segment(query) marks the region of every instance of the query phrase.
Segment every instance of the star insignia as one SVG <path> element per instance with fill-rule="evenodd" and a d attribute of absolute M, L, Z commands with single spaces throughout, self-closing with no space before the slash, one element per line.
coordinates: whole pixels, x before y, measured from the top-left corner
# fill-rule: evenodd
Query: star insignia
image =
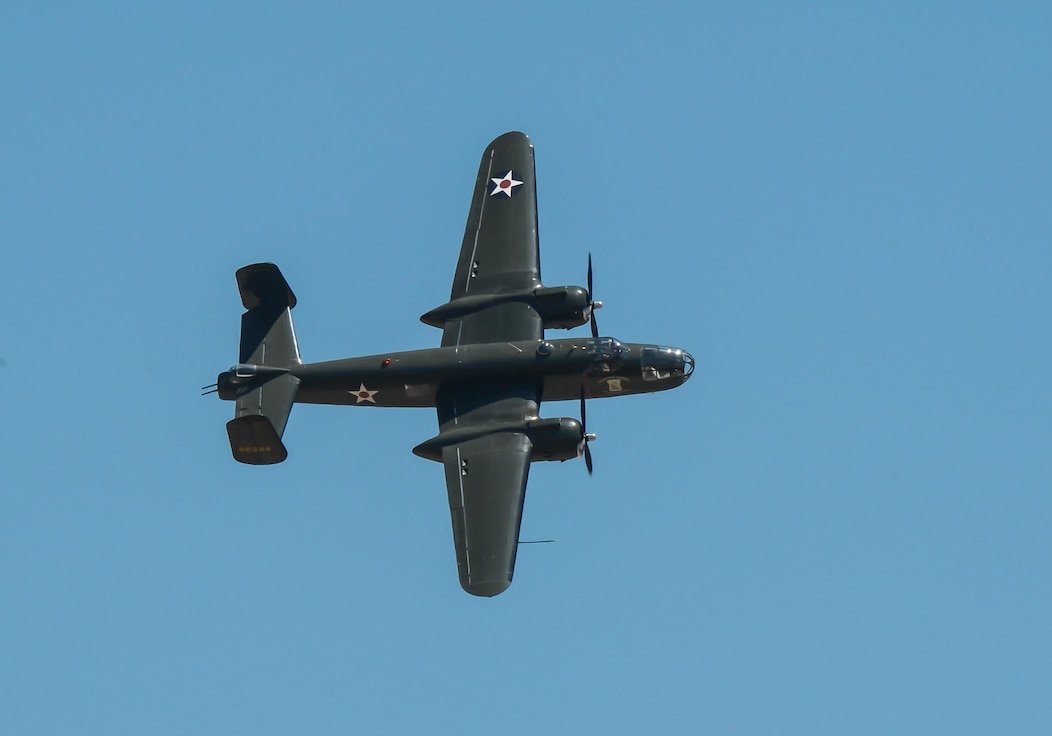
<path fill-rule="evenodd" d="M 507 197 L 511 197 L 515 188 L 523 184 L 523 181 L 515 179 L 516 173 L 510 170 L 500 178 L 490 178 L 494 185 L 495 185 L 489 196 L 493 196 L 499 193 L 503 193 Z"/>
<path fill-rule="evenodd" d="M 370 390 L 365 387 L 363 382 L 361 383 L 359 389 L 356 391 L 349 391 L 356 399 L 356 403 L 359 404 L 366 402 L 376 404 L 374 397 L 378 392 L 378 390 Z"/>

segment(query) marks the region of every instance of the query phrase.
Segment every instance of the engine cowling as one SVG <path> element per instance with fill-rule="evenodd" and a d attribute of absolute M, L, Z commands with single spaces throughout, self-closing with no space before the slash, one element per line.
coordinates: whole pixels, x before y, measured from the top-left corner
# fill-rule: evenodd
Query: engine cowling
<path fill-rule="evenodd" d="M 547 329 L 569 329 L 583 324 L 588 321 L 591 304 L 588 291 L 580 286 L 561 286 L 559 287 L 540 287 L 533 292 L 533 303 L 543 321 L 543 326 Z"/>
<path fill-rule="evenodd" d="M 580 454 L 583 441 L 583 432 L 581 422 L 572 418 L 550 418 L 528 421 L 526 427 L 526 432 L 534 446 L 531 461 L 563 461 L 577 458 Z"/>

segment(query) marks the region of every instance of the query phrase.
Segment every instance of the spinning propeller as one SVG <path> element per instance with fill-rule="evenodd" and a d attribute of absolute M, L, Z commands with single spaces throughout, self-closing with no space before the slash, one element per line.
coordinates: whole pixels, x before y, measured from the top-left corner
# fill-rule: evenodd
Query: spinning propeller
<path fill-rule="evenodd" d="M 595 310 L 602 308 L 603 304 L 601 301 L 595 301 L 593 297 L 593 274 L 591 254 L 589 253 L 588 259 L 587 282 L 587 288 L 589 303 L 589 318 L 591 330 L 593 338 L 598 338 L 599 335 L 595 315 Z"/>
<path fill-rule="evenodd" d="M 593 463 L 589 443 L 596 439 L 596 435 L 587 432 L 586 417 L 586 402 L 585 387 L 582 383 L 580 396 L 581 434 L 581 449 L 589 475 L 593 474 Z M 595 314 L 595 310 L 602 308 L 603 302 L 594 300 L 593 293 L 593 270 L 591 252 L 588 257 L 587 282 L 589 320 L 592 337 L 598 340 L 599 334 Z"/>
<path fill-rule="evenodd" d="M 582 385 L 580 397 L 581 430 L 581 443 L 582 451 L 589 476 L 593 471 L 593 466 L 589 443 L 596 439 L 596 435 L 587 433 L 586 424 L 586 399 L 584 386 Z"/>

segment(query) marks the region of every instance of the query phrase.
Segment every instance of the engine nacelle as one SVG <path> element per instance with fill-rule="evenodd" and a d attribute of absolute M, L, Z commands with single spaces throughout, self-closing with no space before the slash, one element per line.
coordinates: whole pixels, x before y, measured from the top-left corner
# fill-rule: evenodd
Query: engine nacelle
<path fill-rule="evenodd" d="M 544 329 L 570 329 L 588 322 L 591 306 L 591 301 L 587 290 L 578 286 L 561 286 L 559 287 L 541 287 L 533 291 L 533 303 L 542 318 Z"/>
<path fill-rule="evenodd" d="M 567 329 L 581 325 L 588 321 L 592 307 L 588 291 L 580 286 L 563 286 L 559 287 L 539 287 L 535 289 L 494 294 L 484 294 L 459 297 L 420 316 L 421 322 L 443 329 L 447 321 L 499 304 L 510 302 L 522 302 L 530 305 L 540 314 L 545 329 Z"/>
<path fill-rule="evenodd" d="M 563 461 L 576 458 L 580 455 L 583 438 L 582 424 L 575 418 L 549 418 L 529 421 L 526 425 L 526 432 L 534 446 L 531 461 Z"/>

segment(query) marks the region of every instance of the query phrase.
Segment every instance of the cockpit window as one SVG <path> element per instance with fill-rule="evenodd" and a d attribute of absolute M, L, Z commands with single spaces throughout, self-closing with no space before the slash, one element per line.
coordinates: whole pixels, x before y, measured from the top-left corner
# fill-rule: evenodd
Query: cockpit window
<path fill-rule="evenodd" d="M 642 376 L 645 381 L 652 381 L 670 378 L 673 374 L 680 375 L 684 374 L 684 354 L 682 350 L 667 347 L 649 346 L 642 349 Z"/>
<path fill-rule="evenodd" d="M 611 338 L 596 338 L 588 341 L 586 348 L 591 364 L 588 371 L 592 376 L 611 373 L 617 365 L 621 363 L 628 351 L 618 340 Z"/>
<path fill-rule="evenodd" d="M 622 358 L 626 350 L 620 341 L 612 338 L 598 338 L 588 341 L 587 346 L 588 356 L 594 360 L 601 361 L 618 360 Z"/>

